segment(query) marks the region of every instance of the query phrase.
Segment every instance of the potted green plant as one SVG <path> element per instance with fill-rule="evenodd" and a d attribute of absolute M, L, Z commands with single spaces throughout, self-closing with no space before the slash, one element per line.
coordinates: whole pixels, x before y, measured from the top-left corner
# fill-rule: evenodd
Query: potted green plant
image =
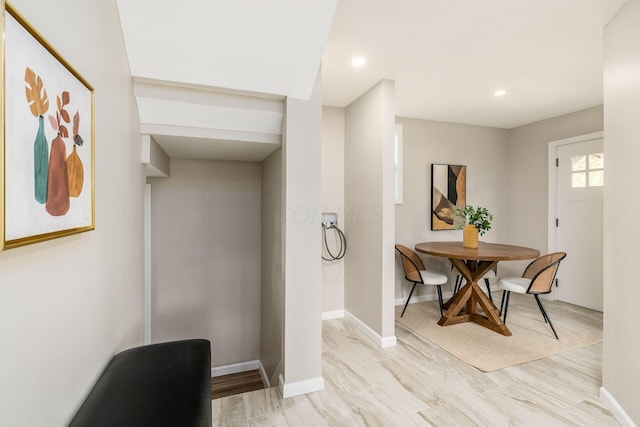
<path fill-rule="evenodd" d="M 491 221 L 493 220 L 493 216 L 486 208 L 478 206 L 478 208 L 468 204 L 465 208 L 457 208 L 455 212 L 455 216 L 460 219 L 457 228 L 463 228 L 463 246 L 470 248 L 478 248 L 478 235 L 484 235 L 487 231 L 491 229 Z"/>

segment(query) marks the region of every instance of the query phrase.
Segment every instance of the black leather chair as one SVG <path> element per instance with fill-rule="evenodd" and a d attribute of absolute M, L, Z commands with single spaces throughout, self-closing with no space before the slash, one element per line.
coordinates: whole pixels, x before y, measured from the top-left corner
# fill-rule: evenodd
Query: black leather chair
<path fill-rule="evenodd" d="M 103 372 L 69 425 L 73 427 L 196 427 L 210 427 L 212 423 L 211 402 L 211 362 L 210 341 L 202 339 L 194 339 L 148 345 L 129 349 L 114 356 Z"/>

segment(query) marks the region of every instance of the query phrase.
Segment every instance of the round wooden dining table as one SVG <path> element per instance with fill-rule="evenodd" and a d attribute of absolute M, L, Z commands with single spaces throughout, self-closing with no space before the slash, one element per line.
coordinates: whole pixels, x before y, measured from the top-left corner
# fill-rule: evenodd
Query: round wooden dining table
<path fill-rule="evenodd" d="M 540 254 L 539 250 L 520 246 L 479 242 L 478 249 L 464 248 L 462 242 L 447 241 L 449 242 L 431 242 L 419 243 L 414 248 L 418 252 L 434 256 L 447 258 L 466 280 L 466 285 L 463 287 L 444 304 L 446 310 L 438 325 L 445 326 L 466 322 L 474 322 L 509 337 L 512 333 L 500 318 L 499 311 L 478 285 L 477 281 L 481 278 L 500 261 L 515 260 L 524 260 L 537 258 Z M 478 305 L 482 310 L 483 314 L 478 314 Z"/>

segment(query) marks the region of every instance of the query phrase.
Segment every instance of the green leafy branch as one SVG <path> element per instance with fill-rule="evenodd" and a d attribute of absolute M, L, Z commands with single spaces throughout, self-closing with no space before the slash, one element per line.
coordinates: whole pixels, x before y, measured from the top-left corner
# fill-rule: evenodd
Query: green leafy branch
<path fill-rule="evenodd" d="M 456 228 L 460 229 L 469 224 L 474 226 L 478 231 L 479 235 L 483 235 L 487 231 L 491 230 L 491 221 L 493 220 L 493 216 L 485 207 L 475 207 L 468 205 L 463 208 L 456 208 L 454 215 L 461 219 Z"/>

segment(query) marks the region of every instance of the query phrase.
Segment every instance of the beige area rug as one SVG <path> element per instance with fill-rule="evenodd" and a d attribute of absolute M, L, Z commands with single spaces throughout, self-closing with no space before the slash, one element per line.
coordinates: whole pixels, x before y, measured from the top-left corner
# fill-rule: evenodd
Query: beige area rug
<path fill-rule="evenodd" d="M 544 321 L 533 296 L 512 294 L 506 323 L 513 335 L 508 337 L 474 323 L 465 323 L 441 327 L 437 323 L 440 318 L 437 302 L 424 302 L 409 305 L 404 315 L 401 319 L 402 306 L 396 306 L 396 323 L 401 326 L 425 338 L 465 362 L 485 372 L 493 371 L 547 357 L 553 355 L 600 342 L 602 338 L 602 317 L 601 313 L 562 303 L 554 302 L 544 303 L 560 339 L 556 340 L 549 326 Z M 494 302 L 500 303 L 499 297 Z"/>

